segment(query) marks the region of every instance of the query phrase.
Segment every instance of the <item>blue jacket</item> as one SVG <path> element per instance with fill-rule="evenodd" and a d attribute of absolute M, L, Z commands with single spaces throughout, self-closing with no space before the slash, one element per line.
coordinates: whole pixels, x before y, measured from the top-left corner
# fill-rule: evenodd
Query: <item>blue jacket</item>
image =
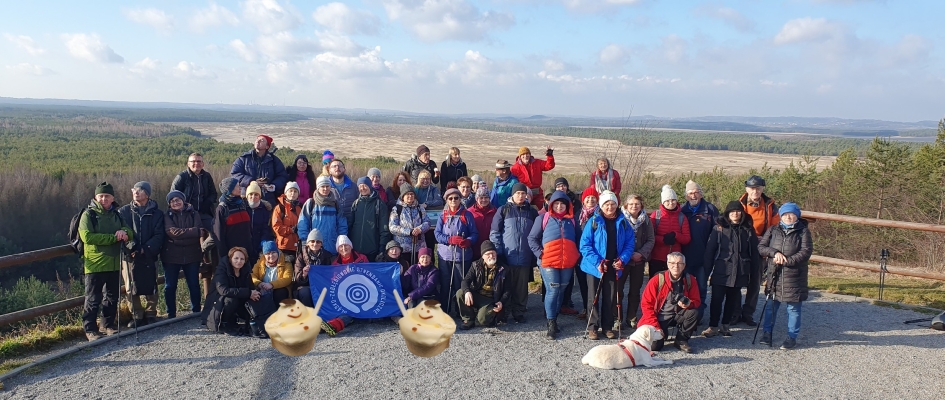
<path fill-rule="evenodd" d="M 546 245 L 550 242 L 563 238 L 577 245 L 578 236 L 575 219 L 573 217 L 572 212 L 573 208 L 569 198 L 565 192 L 555 190 L 550 199 L 549 204 L 561 200 L 567 202 L 566 218 L 560 219 L 555 218 L 550 215 L 550 211 L 540 215 L 535 221 L 528 236 L 528 242 L 531 249 L 537 259 L 538 266 L 542 266 L 542 258 Z M 543 223 L 547 217 L 547 224 Z"/>
<path fill-rule="evenodd" d="M 505 181 L 499 182 L 498 178 L 494 181 L 492 190 L 490 196 L 490 201 L 494 207 L 499 208 L 506 204 L 512 193 L 511 189 L 513 185 L 519 182 L 515 176 L 510 174 L 509 178 Z"/>
<path fill-rule="evenodd" d="M 718 209 L 712 204 L 703 198 L 695 210 L 690 209 L 688 202 L 680 203 L 681 211 L 688 219 L 691 239 L 689 243 L 682 247 L 682 252 L 686 258 L 686 269 L 692 271 L 702 268 L 712 269 L 711 265 L 704 266 L 704 258 L 706 245 L 715 226 L 720 217 Z"/>
<path fill-rule="evenodd" d="M 352 211 L 352 206 L 360 195 L 356 185 L 351 180 L 347 175 L 344 175 L 344 179 L 339 189 L 335 184 L 333 180 L 331 182 L 332 188 L 337 194 L 336 198 L 338 201 L 338 208 L 341 210 L 343 218 L 347 220 L 351 217 Z"/>
<path fill-rule="evenodd" d="M 508 202 L 496 211 L 491 227 L 490 238 L 496 248 L 498 256 L 505 260 L 505 264 L 511 267 L 533 267 L 536 262 L 535 256 L 528 244 L 528 235 L 535 221 L 538 217 L 537 211 L 528 203 L 517 205 L 512 202 Z"/>
<path fill-rule="evenodd" d="M 391 209 L 389 220 L 389 231 L 400 245 L 404 252 L 416 252 L 421 248 L 426 247 L 423 235 L 415 240 L 410 232 L 415 228 L 420 228 L 424 232 L 429 231 L 430 223 L 426 214 L 425 209 L 417 205 L 408 206 L 398 199 L 396 206 Z"/>
<path fill-rule="evenodd" d="M 337 207 L 332 205 L 320 205 L 316 204 L 314 199 L 308 199 L 302 209 L 297 228 L 298 232 L 300 238 L 307 238 L 312 229 L 317 229 L 322 234 L 323 242 L 323 248 L 333 255 L 337 254 L 336 244 L 338 235 L 348 235 L 348 229 L 347 221 L 340 213 Z"/>
<path fill-rule="evenodd" d="M 461 207 L 454 215 L 446 216 L 448 210 L 444 210 L 442 215 L 438 218 L 434 233 L 438 246 L 436 246 L 438 255 L 443 259 L 447 261 L 468 261 L 472 259 L 473 253 L 472 248 L 462 249 L 458 246 L 449 244 L 449 238 L 453 236 L 460 236 L 471 241 L 470 247 L 479 239 L 479 234 L 474 221 L 472 213 L 468 211 L 465 207 Z"/>
<path fill-rule="evenodd" d="M 580 251 L 583 257 L 580 268 L 586 273 L 601 279 L 602 275 L 598 270 L 598 266 L 606 258 L 607 235 L 604 218 L 599 208 L 585 225 L 580 241 Z M 622 212 L 618 211 L 616 223 L 617 239 L 617 253 L 623 264 L 628 265 L 635 250 L 635 234 L 629 222 L 625 218 Z"/>
<path fill-rule="evenodd" d="M 251 182 L 264 177 L 268 179 L 269 184 L 275 185 L 275 192 L 268 192 L 264 190 L 263 199 L 271 203 L 275 203 L 276 197 L 276 193 L 281 193 L 286 185 L 288 178 L 283 162 L 276 156 L 268 151 L 262 158 L 257 160 L 255 156 L 255 150 L 250 150 L 239 157 L 233 162 L 230 174 L 234 178 L 239 179 L 239 185 L 245 194 L 245 190 Z"/>

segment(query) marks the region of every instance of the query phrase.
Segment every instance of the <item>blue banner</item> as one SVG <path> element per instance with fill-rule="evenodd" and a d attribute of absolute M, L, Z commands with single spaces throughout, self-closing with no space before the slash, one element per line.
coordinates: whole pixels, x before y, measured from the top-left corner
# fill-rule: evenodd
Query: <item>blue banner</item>
<path fill-rule="evenodd" d="M 400 277 L 401 265 L 393 261 L 391 263 L 366 263 L 330 266 L 313 266 L 310 270 L 308 276 L 313 299 L 317 299 L 323 288 L 327 288 L 326 297 L 318 315 L 326 321 L 343 315 L 364 319 L 400 316 L 400 311 L 392 292 L 395 289 L 402 292 Z"/>

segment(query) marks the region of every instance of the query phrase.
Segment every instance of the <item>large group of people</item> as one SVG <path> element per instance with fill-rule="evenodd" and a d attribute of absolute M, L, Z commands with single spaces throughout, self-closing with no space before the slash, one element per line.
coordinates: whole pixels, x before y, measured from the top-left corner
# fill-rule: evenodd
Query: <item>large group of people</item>
<path fill-rule="evenodd" d="M 544 159 L 534 157 L 528 147 L 521 147 L 513 163 L 497 159 L 491 187 L 480 175 L 470 175 L 457 147 L 453 147 L 438 168 L 427 145 L 421 145 L 385 188 L 378 167 L 355 179 L 347 175 L 344 162 L 325 149 L 320 167 L 309 163 L 309 156 L 300 153 L 288 168 L 272 151 L 273 139 L 259 134 L 251 149 L 234 160 L 230 174 L 215 184 L 198 153 L 189 155 L 186 169 L 174 178 L 165 212 L 153 201 L 150 182 L 139 182 L 130 188 L 132 202 L 123 206 L 115 202 L 115 188 L 103 181 L 79 223 L 79 235 L 84 244 L 86 300 L 82 323 L 90 341 L 119 331 L 116 308 L 121 285 L 129 296 L 133 317 L 127 327 L 136 328 L 157 321 L 158 260 L 168 278 L 163 287 L 168 317 L 177 316 L 177 275 L 182 272 L 190 293 L 191 312 L 202 312 L 202 321 L 210 331 L 267 338 L 263 323 L 283 299 L 293 298 L 311 307 L 313 302 L 308 277 L 314 267 L 373 262 L 399 263 L 406 306 L 436 299 L 450 315 L 461 320 L 460 329 L 526 321 L 529 287 L 538 266 L 547 339 L 558 338 L 558 318 L 567 314 L 586 321 L 586 338 L 593 340 L 619 338 L 623 329 L 649 325 L 666 333 L 674 329 L 674 347 L 691 353 L 689 340 L 709 313 L 703 337 L 732 336 L 731 326 L 740 322 L 755 327 L 755 310 L 762 284 L 772 305 L 764 311 L 762 343 L 770 344 L 779 305 L 787 302 L 787 337 L 781 348 L 794 348 L 800 327 L 801 303 L 807 299 L 807 263 L 812 251 L 811 235 L 796 203 L 779 206 L 764 193 L 765 180 L 754 175 L 745 182 L 745 195 L 728 203 L 723 212 L 704 198 L 701 185 L 688 181 L 683 202 L 669 184 L 662 187 L 659 204 L 648 214 L 642 195 L 622 192 L 621 177 L 606 157 L 598 159 L 585 188 L 573 191 L 567 179 L 558 177 L 547 194 L 542 187 L 543 174 L 555 168 L 554 150 L 547 146 Z M 324 322 L 323 330 L 334 335 L 355 321 L 344 315 Z M 579 302 L 573 300 L 574 285 L 580 290 Z M 102 326 L 96 321 L 101 307 Z"/>

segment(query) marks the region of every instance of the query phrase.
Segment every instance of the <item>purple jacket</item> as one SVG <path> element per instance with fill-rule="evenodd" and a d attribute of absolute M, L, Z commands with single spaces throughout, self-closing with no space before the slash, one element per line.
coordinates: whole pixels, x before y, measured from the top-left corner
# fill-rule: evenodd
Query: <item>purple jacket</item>
<path fill-rule="evenodd" d="M 460 236 L 471 241 L 470 246 L 478 241 L 479 234 L 472 213 L 468 211 L 465 207 L 461 207 L 454 215 L 447 216 L 448 211 L 445 208 L 442 215 L 437 219 L 436 227 L 434 232 L 436 240 L 439 245 L 436 246 L 438 255 L 443 259 L 447 261 L 472 261 L 473 251 L 472 247 L 464 250 L 458 246 L 449 244 L 450 237 L 455 236 Z"/>
<path fill-rule="evenodd" d="M 402 278 L 402 282 L 403 290 L 408 297 L 415 301 L 428 297 L 433 297 L 437 296 L 437 285 L 439 281 L 439 269 L 432 264 L 427 267 L 421 267 L 418 263 L 409 268 Z"/>

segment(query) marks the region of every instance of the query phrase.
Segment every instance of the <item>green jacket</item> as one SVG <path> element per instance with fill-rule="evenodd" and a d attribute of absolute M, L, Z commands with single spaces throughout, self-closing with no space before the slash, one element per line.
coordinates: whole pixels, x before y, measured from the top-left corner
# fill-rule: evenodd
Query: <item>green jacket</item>
<path fill-rule="evenodd" d="M 133 231 L 125 225 L 117 212 L 119 204 L 113 203 L 111 209 L 106 210 L 97 202 L 93 200 L 89 207 L 90 211 L 96 213 L 96 224 L 92 223 L 88 212 L 83 213 L 79 223 L 78 232 L 81 239 L 85 245 L 83 258 L 85 274 L 103 272 L 120 271 L 120 264 L 121 244 L 116 241 L 115 234 L 118 230 L 123 230 L 127 233 L 129 240 L 133 240 Z"/>

